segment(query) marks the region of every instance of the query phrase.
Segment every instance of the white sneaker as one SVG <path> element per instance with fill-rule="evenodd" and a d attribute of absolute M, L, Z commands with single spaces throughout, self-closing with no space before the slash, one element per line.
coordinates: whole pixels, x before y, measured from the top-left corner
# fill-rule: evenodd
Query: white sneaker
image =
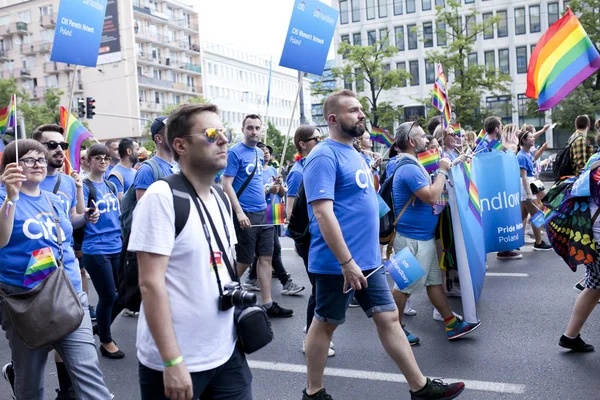
<path fill-rule="evenodd" d="M 132 317 L 137 317 L 139 316 L 139 312 L 135 312 L 128 309 L 124 309 L 122 313 L 123 316 Z"/>
<path fill-rule="evenodd" d="M 335 347 L 333 342 L 331 340 L 329 345 L 330 349 L 334 349 Z M 304 334 L 307 334 L 307 326 L 304 326 L 303 330 Z"/>
<path fill-rule="evenodd" d="M 415 316 L 417 313 L 417 311 L 412 308 L 411 301 L 410 297 L 409 297 L 406 302 L 404 309 L 404 314 L 408 316 Z"/>
<path fill-rule="evenodd" d="M 258 280 L 256 279 L 246 279 L 242 284 L 242 288 L 246 290 L 253 291 L 260 291 L 260 288 L 258 284 Z"/>
<path fill-rule="evenodd" d="M 530 235 L 525 235 L 524 243 L 527 244 L 535 244 L 535 239 L 529 236 Z"/>
<path fill-rule="evenodd" d="M 444 322 L 444 320 L 442 316 L 436 308 L 434 308 L 433 311 L 433 320 L 437 321 Z M 454 316 L 459 320 L 462 321 L 463 319 L 464 318 L 460 315 L 454 312 L 453 311 Z"/>
<path fill-rule="evenodd" d="M 289 278 L 287 282 L 283 287 L 282 293 L 280 294 L 289 296 L 296 295 L 304 290 L 305 288 L 304 286 L 298 285 L 293 282 L 291 278 Z"/>
<path fill-rule="evenodd" d="M 332 342 L 330 342 L 330 348 L 328 350 L 328 357 L 332 357 L 333 356 L 337 353 L 335 351 L 332 347 Z M 303 341 L 302 350 L 304 354 L 306 353 L 305 348 L 305 341 Z"/>

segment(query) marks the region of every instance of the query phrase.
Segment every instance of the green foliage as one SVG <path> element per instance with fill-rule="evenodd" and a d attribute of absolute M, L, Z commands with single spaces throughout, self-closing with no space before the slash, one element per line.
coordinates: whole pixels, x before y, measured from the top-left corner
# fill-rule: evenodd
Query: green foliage
<path fill-rule="evenodd" d="M 496 95 L 509 94 L 508 85 L 511 81 L 510 76 L 503 74 L 497 69 L 486 70 L 485 65 L 471 64 L 467 62 L 469 54 L 472 53 L 477 41 L 477 37 L 493 27 L 498 20 L 496 17 L 477 23 L 466 21 L 476 21 L 477 11 L 473 8 L 464 13 L 460 1 L 452 0 L 446 0 L 446 8 L 437 7 L 438 34 L 444 33 L 439 29 L 440 23 L 444 23 L 448 44 L 440 49 L 429 51 L 426 55 L 429 62 L 433 64 L 441 63 L 446 74 L 449 78 L 449 97 L 453 111 L 456 115 L 456 121 L 465 127 L 477 127 L 481 125 L 482 117 L 486 112 L 481 110 L 481 100 L 484 92 Z"/>
<path fill-rule="evenodd" d="M 44 96 L 44 103 L 40 104 L 24 101 L 20 104 L 20 114 L 24 119 L 27 136 L 30 137 L 31 133 L 40 125 L 52 123 L 59 124 L 60 122 L 60 97 L 64 92 L 50 88 L 45 91 Z"/>
<path fill-rule="evenodd" d="M 281 161 L 281 155 L 283 151 L 285 141 L 285 137 L 269 120 L 268 125 L 267 136 L 269 145 L 273 148 L 274 152 L 277 156 L 276 159 L 278 163 Z M 294 137 L 290 136 L 287 147 L 284 162 L 289 160 L 293 162 L 296 151 L 295 146 L 293 142 L 293 138 Z"/>
<path fill-rule="evenodd" d="M 591 40 L 596 46 L 597 49 L 600 45 L 600 26 L 598 22 L 600 19 L 600 0 L 572 0 L 569 4 L 569 6 L 578 17 L 581 23 Z M 593 81 L 593 86 L 594 90 L 600 90 L 600 72 L 597 72 L 587 80 Z"/>
<path fill-rule="evenodd" d="M 600 103 L 600 91 L 593 88 L 591 84 L 579 86 L 572 92 L 556 107 L 552 108 L 552 120 L 557 123 L 560 130 L 575 131 L 575 119 L 580 115 L 587 114 L 592 120 L 592 127 L 595 116 L 599 113 L 598 106 Z"/>

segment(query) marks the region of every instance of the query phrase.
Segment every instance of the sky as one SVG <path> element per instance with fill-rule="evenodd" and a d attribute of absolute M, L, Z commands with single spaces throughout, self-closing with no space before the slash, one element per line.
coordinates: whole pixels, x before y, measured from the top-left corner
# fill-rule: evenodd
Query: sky
<path fill-rule="evenodd" d="M 219 44 L 239 50 L 243 50 L 268 59 L 272 55 L 274 63 L 279 61 L 286 37 L 294 0 L 188 0 L 199 14 L 200 36 L 202 41 L 207 41 Z M 332 47 L 328 58 L 334 58 Z M 321 0 L 326 4 L 331 5 L 331 0 Z"/>

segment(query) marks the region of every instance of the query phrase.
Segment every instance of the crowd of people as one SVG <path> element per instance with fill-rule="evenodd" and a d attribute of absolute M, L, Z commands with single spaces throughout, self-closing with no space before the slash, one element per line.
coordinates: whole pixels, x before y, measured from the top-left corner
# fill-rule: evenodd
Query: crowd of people
<path fill-rule="evenodd" d="M 115 360 L 125 358 L 110 329 L 118 314 L 138 317 L 136 345 L 141 399 L 252 399 L 252 379 L 243 344 L 238 339 L 242 305 L 252 303 L 251 291 L 260 292 L 261 306 L 268 318 L 290 318 L 295 311 L 273 301 L 272 276 L 280 280 L 282 296 L 303 295 L 305 288 L 292 279 L 282 262 L 280 238 L 285 234 L 283 227 L 272 220 L 274 209 L 282 210 L 290 223 L 306 214 L 305 226 L 295 239 L 296 254 L 302 259 L 310 282 L 302 349 L 306 355 L 307 382 L 302 399 L 331 400 L 322 380 L 328 357 L 334 356 L 333 333 L 345 320 L 348 307 L 360 307 L 375 323 L 380 342 L 408 381 L 411 399 L 453 399 L 463 391 L 466 385 L 424 377 L 410 348 L 421 340 L 405 328 L 403 315 L 416 315 L 409 297 L 424 288 L 433 306 L 433 319 L 444 323 L 446 336 L 451 342 L 474 332 L 481 323 L 468 323 L 449 307 L 447 296 L 461 296 L 455 265 L 446 264 L 441 255 L 447 250 L 440 235 L 440 225 L 449 218 L 447 190 L 450 169 L 483 150 L 474 133 L 442 128 L 439 117 L 430 120 L 426 131 L 416 122 L 400 123 L 387 159 L 374 151 L 362 106 L 353 91 L 341 90 L 328 96 L 322 106 L 330 134 L 325 140 L 319 127 L 300 125 L 292 139 L 298 154 L 289 169 L 273 167 L 273 148 L 261 142 L 263 123 L 259 115 L 247 114 L 242 123 L 243 141 L 231 146 L 231 133 L 223 127 L 216 104 L 186 104 L 155 120 L 150 129 L 157 152 L 151 157 L 131 138 L 94 145 L 81 153 L 81 170 L 68 175 L 62 172 L 68 148 L 60 125 L 41 125 L 29 138 L 8 144 L 1 159 L 0 222 L 0 283 L 2 298 L 42 287 L 45 277 L 63 268 L 69 279 L 64 289 L 76 292 L 84 315 L 80 325 L 57 341 L 34 349 L 25 344 L 17 322 L 0 312 L 0 321 L 9 343 L 12 361 L 1 369 L 16 399 L 44 399 L 44 376 L 48 353 L 54 351 L 58 380 L 57 399 L 111 399 L 99 366 L 94 336 L 98 335 L 100 356 Z M 547 146 L 535 147 L 535 139 L 547 130 L 505 125 L 495 116 L 484 120 L 485 142 L 497 139 L 517 155 L 520 173 L 523 224 L 541 208 L 545 189 L 538 184 L 541 156 Z M 560 345 L 576 351 L 594 350 L 578 334 L 600 296 L 600 265 L 586 265 L 586 278 L 577 284 L 582 291 Z M 426 273 L 407 288 L 390 287 L 384 269 L 378 269 L 389 253 L 409 249 Z M 378 188 L 389 180 L 392 190 L 395 235 L 388 252 L 380 245 Z M 586 140 L 591 120 L 582 115 L 569 142 L 572 163 L 577 174 L 585 169 L 592 154 Z M 139 308 L 123 301 L 120 282 L 125 267 L 135 266 Z M 52 256 L 42 277 L 31 275 L 32 254 L 46 249 Z M 420 163 L 417 155 L 432 148 L 440 150 L 439 168 L 431 174 Z M 542 238 L 543 231 L 533 226 L 534 250 L 552 249 Z M 87 281 L 88 275 L 99 297 L 96 305 L 89 304 Z M 501 260 L 523 258 L 517 249 L 496 255 Z M 592 211 L 598 208 L 596 197 L 589 199 Z M 593 225 L 600 239 L 600 221 Z"/>

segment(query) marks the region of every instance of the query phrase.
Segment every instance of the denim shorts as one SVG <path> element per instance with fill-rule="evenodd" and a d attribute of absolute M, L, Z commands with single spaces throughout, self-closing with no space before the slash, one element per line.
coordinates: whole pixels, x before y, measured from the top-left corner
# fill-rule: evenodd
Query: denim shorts
<path fill-rule="evenodd" d="M 316 299 L 315 318 L 321 321 L 338 325 L 344 324 L 347 307 L 354 296 L 369 319 L 373 314 L 378 312 L 395 311 L 397 308 L 391 293 L 384 269 L 382 268 L 368 278 L 368 287 L 358 291 L 351 290 L 344 295 L 344 279 L 343 275 L 322 274 L 314 274 L 316 287 Z M 374 270 L 363 271 L 363 275 L 366 276 Z"/>

